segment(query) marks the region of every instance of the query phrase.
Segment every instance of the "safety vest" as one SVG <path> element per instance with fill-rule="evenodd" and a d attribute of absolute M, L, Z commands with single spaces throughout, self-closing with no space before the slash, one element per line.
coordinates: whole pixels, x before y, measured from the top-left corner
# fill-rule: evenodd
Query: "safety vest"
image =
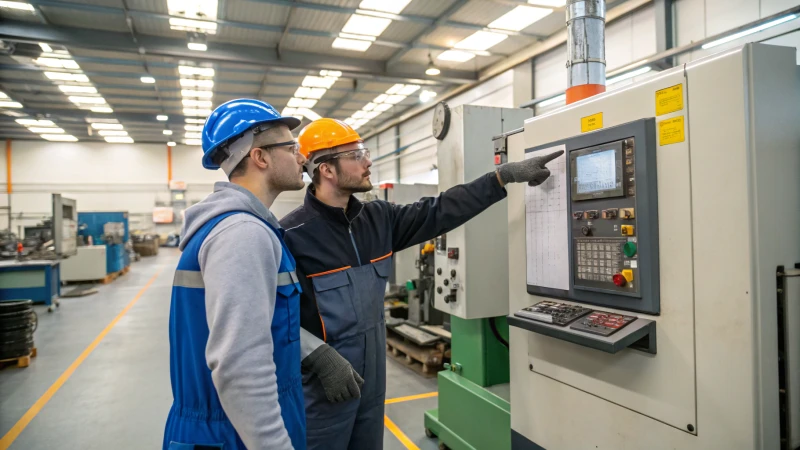
<path fill-rule="evenodd" d="M 198 257 L 202 243 L 214 227 L 225 218 L 238 213 L 250 213 L 243 211 L 232 211 L 220 215 L 203 225 L 190 240 L 184 249 L 175 274 L 172 291 L 169 331 L 170 349 L 170 374 L 174 401 L 168 416 L 163 444 L 164 450 L 203 448 L 245 449 L 245 446 L 223 410 L 206 361 L 205 351 L 209 335 L 205 305 L 205 290 Z M 305 418 L 300 359 L 299 322 L 299 298 L 301 290 L 295 271 L 295 261 L 284 242 L 282 229 L 277 229 L 264 220 L 258 218 L 277 235 L 282 247 L 275 308 L 271 328 L 274 345 L 273 358 L 275 363 L 281 415 L 295 450 L 306 449 Z"/>

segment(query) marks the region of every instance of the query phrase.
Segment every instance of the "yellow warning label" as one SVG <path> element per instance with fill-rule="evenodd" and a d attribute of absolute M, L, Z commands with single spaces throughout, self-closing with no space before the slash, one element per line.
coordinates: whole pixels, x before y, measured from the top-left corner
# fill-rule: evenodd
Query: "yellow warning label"
<path fill-rule="evenodd" d="M 581 130 L 583 133 L 596 130 L 603 128 L 603 113 L 598 113 L 593 115 L 581 118 Z"/>
<path fill-rule="evenodd" d="M 679 84 L 668 88 L 660 90 L 656 92 L 656 115 L 658 116 L 682 110 L 684 108 L 683 103 L 683 84 Z"/>
<path fill-rule="evenodd" d="M 684 116 L 677 117 L 659 122 L 659 135 L 660 139 L 659 145 L 663 146 L 677 143 L 684 142 L 685 138 L 685 133 Z"/>

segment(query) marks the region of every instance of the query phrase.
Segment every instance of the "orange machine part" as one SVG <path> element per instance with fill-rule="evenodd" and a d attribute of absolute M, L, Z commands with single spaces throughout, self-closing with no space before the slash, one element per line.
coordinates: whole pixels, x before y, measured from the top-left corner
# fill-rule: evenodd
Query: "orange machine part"
<path fill-rule="evenodd" d="M 566 94 L 566 104 L 569 104 L 606 92 L 606 86 L 597 84 L 587 84 L 572 87 L 567 89 Z"/>

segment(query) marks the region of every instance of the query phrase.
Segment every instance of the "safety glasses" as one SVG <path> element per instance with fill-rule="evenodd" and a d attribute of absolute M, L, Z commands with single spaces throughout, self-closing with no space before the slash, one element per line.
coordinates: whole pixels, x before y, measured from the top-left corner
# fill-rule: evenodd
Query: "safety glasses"
<path fill-rule="evenodd" d="M 292 140 L 293 141 L 288 141 L 279 143 L 271 144 L 259 147 L 256 147 L 263 150 L 267 150 L 275 148 L 286 147 L 284 148 L 295 156 L 299 155 L 300 145 L 296 141 Z"/>
<path fill-rule="evenodd" d="M 347 151 L 326 156 L 315 162 L 319 164 L 336 159 L 353 159 L 357 162 L 362 162 L 366 159 L 370 159 L 370 152 L 367 148 L 362 148 L 362 149 L 350 151 Z"/>

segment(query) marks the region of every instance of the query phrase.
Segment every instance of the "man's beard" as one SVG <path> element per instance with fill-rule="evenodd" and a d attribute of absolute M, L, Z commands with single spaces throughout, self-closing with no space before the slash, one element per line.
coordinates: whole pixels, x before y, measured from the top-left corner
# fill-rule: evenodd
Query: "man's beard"
<path fill-rule="evenodd" d="M 350 193 L 362 193 L 371 191 L 373 187 L 369 178 L 370 177 L 356 176 L 350 176 L 342 174 L 341 173 L 339 183 L 339 189 Z"/>
<path fill-rule="evenodd" d="M 278 176 L 271 179 L 270 183 L 273 189 L 279 192 L 284 191 L 294 191 L 301 190 L 305 185 L 299 172 L 295 173 L 291 172 L 281 172 Z"/>

